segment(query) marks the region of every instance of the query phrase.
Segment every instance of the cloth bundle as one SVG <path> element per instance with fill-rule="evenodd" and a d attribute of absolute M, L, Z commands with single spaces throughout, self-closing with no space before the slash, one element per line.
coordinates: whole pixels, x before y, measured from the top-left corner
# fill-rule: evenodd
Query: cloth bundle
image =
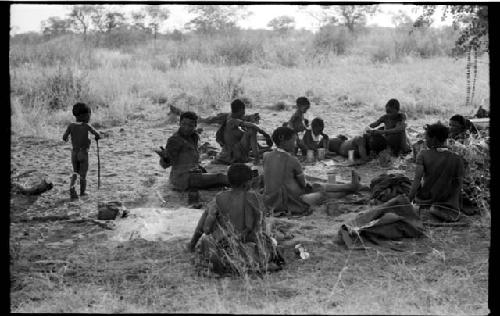
<path fill-rule="evenodd" d="M 399 172 L 398 174 L 382 174 L 372 180 L 370 184 L 371 198 L 374 202 L 385 202 L 401 194 L 409 194 L 411 187 L 412 182 L 409 178 Z"/>
<path fill-rule="evenodd" d="M 422 222 L 415 212 L 407 197 L 403 195 L 399 195 L 383 204 L 358 215 L 355 219 L 342 225 L 338 233 L 340 240 L 344 242 L 349 249 L 356 249 L 364 245 L 367 240 L 375 244 L 383 246 L 387 245 L 391 248 L 395 247 L 383 240 L 398 240 L 402 238 L 415 238 L 424 236 L 424 228 Z M 397 251 L 402 249 L 393 249 Z"/>

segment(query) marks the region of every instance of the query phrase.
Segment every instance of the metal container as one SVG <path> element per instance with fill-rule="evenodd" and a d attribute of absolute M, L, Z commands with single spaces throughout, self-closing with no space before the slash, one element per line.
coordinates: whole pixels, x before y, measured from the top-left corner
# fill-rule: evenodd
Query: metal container
<path fill-rule="evenodd" d="M 307 162 L 309 163 L 313 163 L 314 161 L 314 151 L 312 150 L 307 150 Z"/>
<path fill-rule="evenodd" d="M 318 160 L 324 160 L 325 158 L 326 153 L 326 149 L 324 148 L 318 148 Z"/>
<path fill-rule="evenodd" d="M 352 150 L 349 150 L 348 153 L 348 159 L 350 162 L 354 162 L 354 152 L 356 151 Z"/>

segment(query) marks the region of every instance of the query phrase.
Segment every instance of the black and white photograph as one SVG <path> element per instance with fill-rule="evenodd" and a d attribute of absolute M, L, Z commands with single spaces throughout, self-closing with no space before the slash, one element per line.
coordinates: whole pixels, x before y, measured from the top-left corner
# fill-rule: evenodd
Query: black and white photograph
<path fill-rule="evenodd" d="M 461 315 L 488 315 L 491 311 L 489 298 L 491 226 L 490 183 L 490 65 L 488 3 L 470 3 L 244 2 L 56 2 L 10 2 L 9 67 L 10 93 L 10 209 L 9 234 L 10 312 L 15 313 L 136 313 Z"/>

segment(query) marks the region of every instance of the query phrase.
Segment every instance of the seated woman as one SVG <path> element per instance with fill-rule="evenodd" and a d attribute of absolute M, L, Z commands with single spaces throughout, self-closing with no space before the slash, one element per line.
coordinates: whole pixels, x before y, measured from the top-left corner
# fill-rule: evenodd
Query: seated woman
<path fill-rule="evenodd" d="M 200 238 L 199 254 L 202 262 L 209 264 L 214 272 L 221 273 L 243 273 L 249 271 L 266 271 L 279 269 L 284 262 L 282 258 L 278 253 L 275 242 L 264 232 L 265 224 L 264 215 L 265 207 L 260 195 L 250 190 L 250 183 L 252 179 L 252 170 L 243 163 L 236 163 L 229 166 L 228 177 L 232 189 L 218 194 L 209 204 L 199 221 L 189 245 L 190 251 L 194 251 Z"/>
<path fill-rule="evenodd" d="M 290 215 L 308 215 L 312 213 L 311 206 L 300 197 L 306 193 L 306 182 L 302 167 L 298 159 L 293 155 L 297 145 L 297 133 L 292 129 L 288 127 L 279 127 L 272 133 L 272 139 L 278 148 L 270 152 L 265 153 L 263 159 L 264 183 L 264 201 L 267 207 L 275 213 L 286 213 Z"/>
<path fill-rule="evenodd" d="M 461 115 L 455 115 L 450 118 L 449 125 L 449 138 L 462 142 L 472 134 L 477 134 L 477 130 L 473 123 L 470 120 L 466 119 Z"/>
<path fill-rule="evenodd" d="M 444 221 L 455 221 L 460 218 L 461 204 L 461 192 L 464 174 L 464 163 L 462 158 L 448 150 L 445 144 L 449 131 L 450 130 L 439 122 L 426 127 L 426 141 L 428 149 L 422 151 L 417 155 L 415 177 L 409 195 L 410 202 L 414 200 L 416 203 L 423 206 L 430 206 L 429 213 Z M 423 177 L 423 185 L 420 184 Z"/>
<path fill-rule="evenodd" d="M 366 134 L 362 136 L 353 137 L 352 139 L 348 140 L 346 136 L 342 135 L 338 135 L 338 136 L 329 140 L 328 146 L 328 150 L 335 153 L 347 158 L 349 150 L 354 150 L 354 158 L 360 160 L 355 163 L 364 163 L 368 161 L 370 154 L 377 154 L 383 150 L 387 148 L 387 142 L 385 138 L 381 135 L 377 134 Z"/>

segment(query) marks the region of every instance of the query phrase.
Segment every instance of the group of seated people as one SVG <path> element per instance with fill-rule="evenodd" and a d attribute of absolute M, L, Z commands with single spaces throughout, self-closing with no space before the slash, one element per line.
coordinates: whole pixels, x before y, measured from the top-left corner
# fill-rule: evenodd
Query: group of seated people
<path fill-rule="evenodd" d="M 358 178 L 353 176 L 352 184 L 313 184 L 307 183 L 301 163 L 297 156 L 299 149 L 303 155 L 309 150 L 317 151 L 320 147 L 330 152 L 346 157 L 349 150 L 355 150 L 355 156 L 364 162 L 368 160 L 371 153 L 378 153 L 388 147 L 394 155 L 405 154 L 411 152 L 405 125 L 405 115 L 399 112 L 400 104 L 395 98 L 386 103 L 386 113 L 369 126 L 373 129 L 384 123 L 382 129 L 368 130 L 362 135 L 349 139 L 341 135 L 330 139 L 324 132 L 324 121 L 318 117 L 311 121 L 311 129 L 307 129 L 309 123 L 303 116 L 311 106 L 306 97 L 299 97 L 297 101 L 297 109 L 288 122 L 275 129 L 271 137 L 256 124 L 245 120 L 245 103 L 238 99 L 231 102 L 231 112 L 218 131 L 216 137 L 223 150 L 219 158 L 231 165 L 226 173 L 208 173 L 199 163 L 197 123 L 199 118 L 194 112 L 182 112 L 178 131 L 169 138 L 163 153 L 164 164 L 171 166 L 170 181 L 174 189 L 193 192 L 198 190 L 219 187 L 231 187 L 229 191 L 220 191 L 210 203 L 201 217 L 189 246 L 190 251 L 195 251 L 197 244 L 205 258 L 214 264 L 221 253 L 227 253 L 229 236 L 241 243 L 240 256 L 255 259 L 257 269 L 264 267 L 269 270 L 269 264 L 280 265 L 283 261 L 275 242 L 266 231 L 265 214 L 309 215 L 312 211 L 311 205 L 322 200 L 332 192 L 355 192 L 360 186 Z M 456 212 L 460 210 L 459 199 L 464 169 L 462 158 L 446 149 L 447 137 L 457 138 L 464 137 L 467 122 L 459 117 L 452 117 L 449 128 L 439 122 L 426 127 L 426 144 L 428 148 L 419 152 L 416 158 L 417 169 L 409 197 L 411 201 L 452 210 Z M 255 192 L 250 185 L 256 173 L 246 164 L 252 160 L 254 164 L 263 166 L 263 183 L 262 194 Z M 268 146 L 277 146 L 272 150 L 264 153 L 258 141 L 257 134 L 263 135 Z M 228 266 L 219 261 L 221 269 Z"/>

